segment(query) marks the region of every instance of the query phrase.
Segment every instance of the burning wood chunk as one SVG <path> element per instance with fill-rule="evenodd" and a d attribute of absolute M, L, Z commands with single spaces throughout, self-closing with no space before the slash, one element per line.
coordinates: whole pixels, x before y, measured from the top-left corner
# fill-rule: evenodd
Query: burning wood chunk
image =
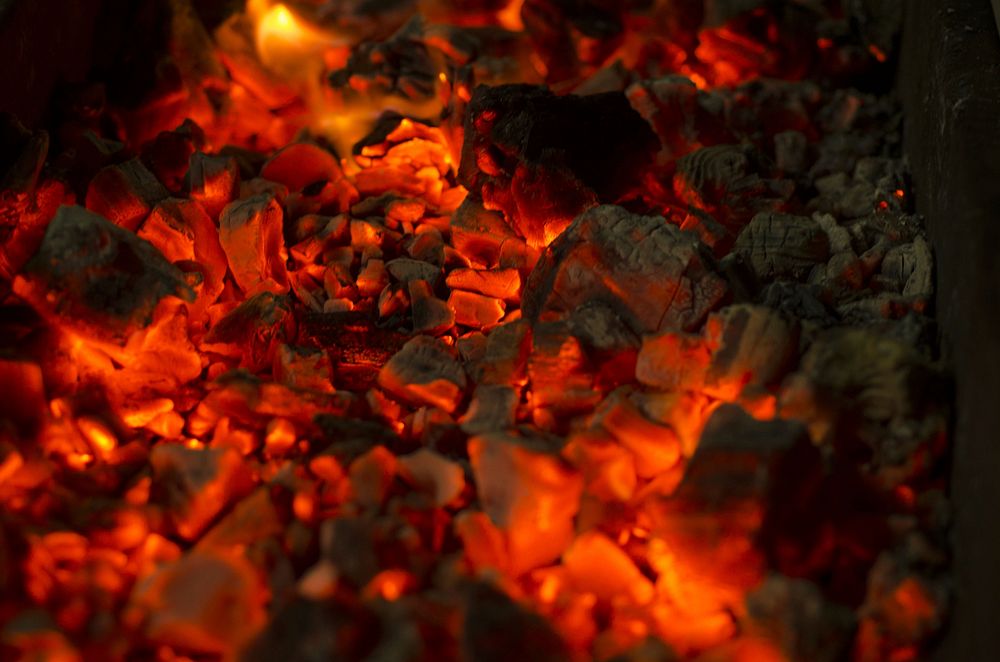
<path fill-rule="evenodd" d="M 501 432 L 469 438 L 468 449 L 480 501 L 489 518 L 506 533 L 512 571 L 515 576 L 556 559 L 572 542 L 574 517 L 577 512 L 583 485 L 582 477 L 574 471 L 543 440 L 515 437 Z"/>
<path fill-rule="evenodd" d="M 726 281 L 716 273 L 705 248 L 701 243 L 659 217 L 635 215 L 620 207 L 601 206 L 581 214 L 543 256 L 528 279 L 523 306 L 525 317 L 534 320 L 556 314 L 571 312 L 587 302 L 600 302 L 611 307 L 636 334 L 696 328 L 727 293 Z"/>
<path fill-rule="evenodd" d="M 210 156 L 198 151 L 191 155 L 188 176 L 188 189 L 190 198 L 199 202 L 212 219 L 219 219 L 222 210 L 240 195 L 240 171 L 235 158 L 222 156 Z"/>
<path fill-rule="evenodd" d="M 248 469 L 239 453 L 232 449 L 192 449 L 183 445 L 162 443 L 155 446 L 150 455 L 150 461 L 153 471 L 153 487 L 156 498 L 166 509 L 166 513 L 178 534 L 186 540 L 195 540 L 228 505 L 248 492 L 251 485 L 251 478 Z"/>
<path fill-rule="evenodd" d="M 511 386 L 482 384 L 476 387 L 466 415 L 461 422 L 462 430 L 471 435 L 482 434 L 513 429 L 516 422 L 516 410 L 519 400 L 519 392 Z"/>
<path fill-rule="evenodd" d="M 222 655 L 229 654 L 250 640 L 265 623 L 267 618 L 265 606 L 267 594 L 252 563 L 239 555 L 199 549 L 187 553 L 179 559 L 164 565 L 139 584 L 129 603 L 128 608 L 150 642 L 195 654 Z"/>
<path fill-rule="evenodd" d="M 461 466 L 426 448 L 422 448 L 416 452 L 398 457 L 400 473 L 403 478 L 418 488 L 430 494 L 436 507 L 444 507 L 455 501 L 465 488 L 465 475 Z"/>
<path fill-rule="evenodd" d="M 280 294 L 289 291 L 289 280 L 286 264 L 288 257 L 283 238 L 283 211 L 273 196 L 262 194 L 232 202 L 221 211 L 219 237 L 237 284 L 248 294 L 255 294 L 263 290 Z"/>
<path fill-rule="evenodd" d="M 165 297 L 173 295 L 193 302 L 194 294 L 179 270 L 168 262 L 153 246 L 130 232 L 83 208 L 65 206 L 60 208 L 47 229 L 40 250 L 25 266 L 23 272 L 15 281 L 14 290 L 41 313 L 59 325 L 69 324 L 77 331 L 99 339 L 121 340 L 133 331 L 149 324 L 156 306 Z"/>
<path fill-rule="evenodd" d="M 740 145 L 717 145 L 700 149 L 684 156 L 677 161 L 677 171 L 673 183 L 674 192 L 680 199 L 696 208 L 714 215 L 717 220 L 730 227 L 741 227 L 751 215 L 757 212 L 775 209 L 791 195 L 795 186 L 789 181 L 782 182 L 761 178 L 762 167 L 758 164 L 759 156 L 751 147 Z"/>
<path fill-rule="evenodd" d="M 517 237 L 504 220 L 502 213 L 484 208 L 482 204 L 468 196 L 453 215 L 450 224 L 453 246 L 476 264 L 488 267 L 496 265 L 500 257 L 501 247 L 506 239 Z"/>
<path fill-rule="evenodd" d="M 278 346 L 277 350 L 274 355 L 274 364 L 272 370 L 275 380 L 293 388 L 329 392 L 333 391 L 333 366 L 329 356 L 325 351 L 282 344 Z"/>
<path fill-rule="evenodd" d="M 456 323 L 470 327 L 480 329 L 493 327 L 503 318 L 506 306 L 502 300 L 483 295 L 456 289 L 451 292 L 448 301 L 449 308 L 454 311 Z"/>
<path fill-rule="evenodd" d="M 792 514 L 807 509 L 801 498 L 814 488 L 821 475 L 820 452 L 811 444 L 805 427 L 797 423 L 779 420 L 763 422 L 752 419 L 737 405 L 724 405 L 715 412 L 704 429 L 698 446 L 675 493 L 658 501 L 654 510 L 654 534 L 671 553 L 682 590 L 702 592 L 701 600 L 720 605 L 741 605 L 745 594 L 762 581 L 765 566 L 764 551 L 774 540 L 779 528 L 787 525 Z"/>
<path fill-rule="evenodd" d="M 510 660 L 519 660 L 523 662 L 568 662 L 572 657 L 565 643 L 545 618 L 527 610 L 498 589 L 483 583 L 475 583 L 468 589 L 461 636 L 461 646 L 464 659 L 480 662 L 504 662 Z"/>
<path fill-rule="evenodd" d="M 135 231 L 156 204 L 169 196 L 168 191 L 145 166 L 139 159 L 133 159 L 124 163 L 107 167 L 102 170 L 91 180 L 86 197 L 86 207 L 126 229 Z"/>
<path fill-rule="evenodd" d="M 491 88 L 477 87 L 468 111 L 459 177 L 461 182 L 489 208 L 502 210 L 508 223 L 532 246 L 547 246 L 580 212 L 600 201 L 615 202 L 636 186 L 643 169 L 649 165 L 658 146 L 654 133 L 621 93 L 559 97 L 543 88 L 525 85 L 507 85 Z"/>
<path fill-rule="evenodd" d="M 446 302 L 434 296 L 431 284 L 424 280 L 411 280 L 408 285 L 408 292 L 410 298 L 414 332 L 432 335 L 440 335 L 455 325 L 455 312 Z"/>
<path fill-rule="evenodd" d="M 255 372 L 272 366 L 278 346 L 295 338 L 296 322 L 290 297 L 262 292 L 247 299 L 212 326 L 203 341 L 209 345 L 229 344 L 229 348 L 214 348 L 218 351 L 241 358 L 241 364 Z"/>
<path fill-rule="evenodd" d="M 830 249 L 828 236 L 816 221 L 806 217 L 775 213 L 762 213 L 755 216 L 736 239 L 735 251 L 746 259 L 759 279 L 765 281 L 784 278 L 803 280 L 812 268 L 828 259 Z"/>
<path fill-rule="evenodd" d="M 818 586 L 804 579 L 795 579 L 781 575 L 771 575 L 763 584 L 747 597 L 747 611 L 745 627 L 749 634 L 759 636 L 778 644 L 788 659 L 821 662 L 836 662 L 844 658 L 849 648 L 856 623 L 854 613 L 845 607 L 827 601 Z"/>
<path fill-rule="evenodd" d="M 221 247 L 215 225 L 199 204 L 192 201 L 169 199 L 156 206 L 137 233 L 139 237 L 148 241 L 161 252 L 166 259 L 176 264 L 187 261 L 197 263 L 202 271 L 204 279 L 199 295 L 199 306 L 206 307 L 216 301 L 224 286 L 223 280 L 228 270 L 226 256 Z"/>
<path fill-rule="evenodd" d="M 442 342 L 426 336 L 416 336 L 402 347 L 382 368 L 378 376 L 379 386 L 405 401 L 419 406 L 424 405 L 436 406 L 449 413 L 456 409 L 463 397 L 466 386 L 466 376 L 461 364 L 454 357 L 453 350 Z"/>
<path fill-rule="evenodd" d="M 486 296 L 507 301 L 516 302 L 520 299 L 521 281 L 519 270 L 510 268 L 489 270 L 480 270 L 460 268 L 452 270 L 446 278 L 446 283 L 450 288 L 470 291 Z"/>

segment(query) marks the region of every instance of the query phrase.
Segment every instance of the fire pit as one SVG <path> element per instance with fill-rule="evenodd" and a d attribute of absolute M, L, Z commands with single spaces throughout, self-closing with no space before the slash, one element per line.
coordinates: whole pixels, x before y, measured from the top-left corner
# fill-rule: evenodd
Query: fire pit
<path fill-rule="evenodd" d="M 10 3 L 2 25 L 15 33 L 78 28 L 78 41 L 31 55 L 32 71 L 8 76 L 20 94 L 0 129 L 0 650 L 10 659 L 682 660 L 924 660 L 943 638 L 953 603 L 979 606 L 973 568 L 951 565 L 952 364 L 961 395 L 978 368 L 954 358 L 971 297 L 947 302 L 962 269 L 937 220 L 952 198 L 927 183 L 949 167 L 915 137 L 950 92 L 918 78 L 919 36 L 952 30 L 958 17 L 939 20 L 896 2 L 681 0 L 623 3 L 598 0 L 122 2 L 94 0 L 63 16 L 45 3 Z M 951 650 L 978 656 L 985 626 L 958 622 Z M 958 442 L 983 442 L 969 418 L 959 409 Z M 976 518 L 964 512 L 955 530 L 967 540 Z M 934 244 L 952 260 L 936 280 Z M 959 538 L 957 560 L 977 558 Z M 943 360 L 935 312 L 945 330 Z"/>

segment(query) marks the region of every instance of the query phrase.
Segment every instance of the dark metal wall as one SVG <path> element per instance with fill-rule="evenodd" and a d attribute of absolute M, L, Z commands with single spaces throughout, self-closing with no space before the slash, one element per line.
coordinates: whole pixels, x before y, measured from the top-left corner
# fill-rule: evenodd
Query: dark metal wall
<path fill-rule="evenodd" d="M 951 625 L 936 658 L 944 662 L 1000 659 L 1000 385 L 1000 40 L 989 0 L 907 0 L 900 82 L 906 113 L 905 141 L 920 211 L 926 216 L 937 257 L 938 311 L 943 334 L 943 350 L 955 373 L 958 403 L 953 438 L 954 572 L 957 599 Z"/>

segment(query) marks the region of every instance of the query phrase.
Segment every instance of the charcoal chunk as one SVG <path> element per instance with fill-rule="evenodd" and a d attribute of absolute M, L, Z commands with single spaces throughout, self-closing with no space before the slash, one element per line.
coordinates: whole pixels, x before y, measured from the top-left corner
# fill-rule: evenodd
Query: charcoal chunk
<path fill-rule="evenodd" d="M 523 307 L 526 318 L 532 320 L 549 315 L 573 312 L 586 302 L 600 302 L 608 306 L 637 334 L 696 328 L 727 293 L 726 281 L 715 272 L 711 259 L 700 242 L 659 217 L 635 215 L 620 207 L 601 206 L 581 214 L 540 259 L 528 281 Z"/>
<path fill-rule="evenodd" d="M 26 265 L 14 288 L 41 313 L 63 323 L 69 322 L 77 330 L 99 338 L 120 340 L 133 330 L 148 325 L 158 301 L 168 296 L 176 296 L 190 302 L 194 300 L 194 292 L 186 283 L 182 272 L 168 262 L 151 244 L 100 216 L 80 207 L 63 206 L 47 228 L 40 250 Z"/>
<path fill-rule="evenodd" d="M 414 404 L 436 406 L 450 413 L 456 409 L 463 396 L 467 381 L 465 373 L 461 365 L 454 357 L 449 347 L 440 341 L 426 336 L 416 336 L 402 347 L 381 369 L 378 380 L 380 386 L 397 397 Z"/>
<path fill-rule="evenodd" d="M 789 278 L 802 281 L 813 267 L 826 261 L 829 256 L 829 238 L 818 223 L 810 218 L 776 213 L 762 213 L 755 216 L 736 239 L 735 251 L 746 259 L 759 279 L 765 281 L 783 278 Z"/>
<path fill-rule="evenodd" d="M 629 104 L 623 93 L 614 92 L 581 97 L 556 95 L 542 87 L 526 85 L 478 86 L 469 105 L 459 176 L 461 183 L 483 200 L 487 207 L 504 211 L 507 221 L 533 246 L 546 245 L 583 210 L 599 201 L 616 202 L 637 184 L 644 169 L 651 163 L 660 145 L 651 128 Z"/>
<path fill-rule="evenodd" d="M 481 662 L 505 662 L 509 660 L 518 660 L 522 662 L 565 662 L 571 659 L 569 649 L 547 621 L 539 615 L 525 610 L 504 593 L 486 584 L 477 583 L 468 588 L 461 642 L 465 659 Z"/>
<path fill-rule="evenodd" d="M 134 231 L 157 203 L 167 198 L 169 194 L 167 190 L 138 158 L 123 163 L 106 167 L 99 172 L 91 182 L 86 195 L 86 204 L 87 208 L 107 218 L 116 224 L 130 230 Z"/>

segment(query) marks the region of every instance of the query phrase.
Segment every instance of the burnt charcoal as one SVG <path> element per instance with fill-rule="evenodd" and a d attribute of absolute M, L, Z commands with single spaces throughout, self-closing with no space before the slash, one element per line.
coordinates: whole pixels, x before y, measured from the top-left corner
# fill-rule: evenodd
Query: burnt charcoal
<path fill-rule="evenodd" d="M 381 445 L 391 449 L 399 444 L 399 437 L 383 424 L 329 414 L 320 414 L 315 419 L 319 434 L 313 441 L 320 447 L 326 446 L 323 454 L 331 455 L 346 466 L 376 446 Z"/>
<path fill-rule="evenodd" d="M 779 281 L 767 285 L 760 293 L 759 300 L 761 304 L 782 312 L 790 317 L 815 324 L 824 327 L 834 324 L 835 318 L 831 310 L 821 298 L 821 290 L 819 286 L 783 281 Z"/>
<path fill-rule="evenodd" d="M 693 207 L 708 213 L 728 227 L 739 228 L 755 213 L 779 208 L 795 189 L 791 181 L 767 179 L 761 155 L 752 147 L 745 145 L 717 145 L 699 149 L 678 159 L 673 184 L 674 193 L 682 200 Z"/>
<path fill-rule="evenodd" d="M 461 268 L 450 271 L 446 279 L 446 283 L 449 288 L 469 291 L 493 298 L 516 302 L 520 298 L 521 282 L 520 274 L 517 269 L 509 268 L 505 269 L 483 270 Z"/>
<path fill-rule="evenodd" d="M 486 340 L 483 357 L 470 366 L 470 372 L 475 382 L 480 384 L 521 385 L 525 382 L 528 357 L 530 352 L 532 333 L 530 325 L 524 320 L 518 320 L 502 324 L 491 331 Z"/>
<path fill-rule="evenodd" d="M 262 178 L 288 186 L 289 191 L 300 191 L 318 183 L 334 182 L 340 179 L 343 175 L 340 165 L 333 154 L 312 143 L 298 142 L 284 147 L 273 154 L 263 165 L 260 174 Z"/>
<path fill-rule="evenodd" d="M 475 200 L 469 195 L 452 216 L 450 224 L 453 246 L 475 262 L 483 266 L 491 267 L 497 264 L 501 254 L 501 248 L 505 240 L 517 237 L 504 220 L 502 213 L 484 208 L 482 202 Z"/>
<path fill-rule="evenodd" d="M 782 399 L 788 403 L 790 412 L 807 420 L 823 440 L 830 442 L 846 454 L 859 454 L 863 448 L 873 467 L 909 467 L 916 449 L 929 444 L 944 426 L 940 405 L 945 399 L 947 389 L 939 368 L 912 347 L 877 329 L 848 329 L 830 329 L 818 337 L 803 357 L 798 378 L 787 383 Z M 912 469 L 919 471 L 927 465 L 919 463 Z"/>
<path fill-rule="evenodd" d="M 501 591 L 486 584 L 478 583 L 468 587 L 461 639 L 462 648 L 465 658 L 479 662 L 503 662 L 513 659 L 529 662 L 566 662 L 571 659 L 570 651 L 546 619 L 523 608 Z"/>
<path fill-rule="evenodd" d="M 881 273 L 899 285 L 899 290 L 903 295 L 927 299 L 933 291 L 933 258 L 930 247 L 925 239 L 917 237 L 914 241 L 889 249 L 881 263 Z"/>
<path fill-rule="evenodd" d="M 432 286 L 436 285 L 441 275 L 441 267 L 427 262 L 405 258 L 397 258 L 386 263 L 386 268 L 391 276 L 398 281 L 405 284 L 415 280 L 423 280 Z"/>
<path fill-rule="evenodd" d="M 334 88 L 349 93 L 357 86 L 356 92 L 376 93 L 401 97 L 408 100 L 418 101 L 431 99 L 435 94 L 439 68 L 433 54 L 423 42 L 424 23 L 421 16 L 415 16 L 388 39 L 362 42 L 353 49 L 345 67 L 330 74 L 329 81 Z"/>
<path fill-rule="evenodd" d="M 635 187 L 659 148 L 655 134 L 621 93 L 560 97 L 541 87 L 526 85 L 506 85 L 495 87 L 478 87 L 473 94 L 466 122 L 459 181 L 490 208 L 501 209 L 509 222 L 533 247 L 549 243 L 579 212 L 598 201 L 615 202 Z"/>
<path fill-rule="evenodd" d="M 418 406 L 423 405 L 436 406 L 449 413 L 454 411 L 463 397 L 467 381 L 463 367 L 454 356 L 450 347 L 438 340 L 425 336 L 416 336 L 405 344 L 380 370 L 378 380 L 380 387 L 404 401 Z"/>
<path fill-rule="evenodd" d="M 401 477 L 422 492 L 431 497 L 433 504 L 437 507 L 444 507 L 454 502 L 464 490 L 466 485 L 464 471 L 461 465 L 446 458 L 432 450 L 421 448 L 415 452 L 398 457 L 398 469 Z"/>
<path fill-rule="evenodd" d="M 773 385 L 793 366 L 798 354 L 799 330 L 797 323 L 773 310 L 762 306 L 742 304 L 727 307 L 710 317 L 708 324 L 708 335 L 714 339 L 714 350 L 707 377 L 708 383 L 725 384 Z"/>
<path fill-rule="evenodd" d="M 455 325 L 455 312 L 446 302 L 434 296 L 431 286 L 427 281 L 419 280 L 413 280 L 409 282 L 408 287 L 414 331 L 431 335 L 441 335 Z"/>
<path fill-rule="evenodd" d="M 568 321 L 571 332 L 589 348 L 606 352 L 620 352 L 638 349 L 641 340 L 608 304 L 596 301 L 588 301 L 572 312 Z"/>
<path fill-rule="evenodd" d="M 190 551 L 177 559 L 156 566 L 156 570 L 139 585 L 128 606 L 137 623 L 142 623 L 144 636 L 152 643 L 204 655 L 219 655 L 238 648 L 254 636 L 267 620 L 262 583 L 253 564 L 241 555 L 199 549 Z M 226 609 L 219 609 L 217 605 L 227 605 Z"/>
<path fill-rule="evenodd" d="M 461 425 L 463 431 L 471 435 L 508 430 L 513 429 L 515 424 L 516 409 L 519 399 L 519 392 L 510 386 L 484 384 L 476 387 L 466 415 L 462 420 Z"/>
<path fill-rule="evenodd" d="M 599 400 L 600 394 L 594 387 L 594 379 L 587 357 L 579 340 L 571 334 L 568 324 L 564 321 L 538 322 L 533 328 L 531 353 L 528 360 L 528 373 L 531 381 L 532 395 L 532 404 L 537 407 L 553 408 L 562 413 L 582 412 L 592 408 Z"/>
<path fill-rule="evenodd" d="M 495 326 L 503 317 L 506 307 L 502 300 L 463 290 L 454 289 L 448 297 L 448 307 L 455 312 L 455 323 L 477 329 L 486 329 Z"/>
<path fill-rule="evenodd" d="M 269 194 L 264 193 L 241 199 L 227 205 L 220 214 L 219 235 L 221 245 L 226 254 L 233 276 L 239 286 L 249 295 L 262 291 L 284 293 L 289 290 L 289 277 L 286 267 L 288 257 L 283 238 L 283 211 L 275 198 Z"/>
<path fill-rule="evenodd" d="M 829 256 L 829 238 L 816 221 L 806 217 L 775 213 L 757 214 L 736 239 L 735 251 L 743 256 L 752 267 L 757 278 L 764 281 L 786 278 L 801 280 L 818 264 L 825 262 Z"/>
<path fill-rule="evenodd" d="M 173 131 L 163 131 L 152 141 L 143 146 L 141 150 L 141 160 L 164 186 L 175 196 L 181 193 L 189 168 L 190 157 L 205 146 L 205 133 L 193 122 L 187 119 L 182 126 Z"/>
<path fill-rule="evenodd" d="M 170 198 L 156 206 L 137 232 L 139 237 L 149 242 L 161 252 L 164 257 L 175 264 L 195 263 L 203 278 L 198 294 L 200 306 L 204 307 L 214 303 L 223 290 L 223 280 L 228 270 L 226 257 L 219 242 L 217 228 L 198 202 Z"/>
<path fill-rule="evenodd" d="M 150 454 L 150 463 L 153 469 L 153 488 L 156 502 L 161 503 L 178 534 L 186 540 L 195 540 L 228 505 L 248 492 L 252 484 L 249 470 L 238 453 L 232 449 L 193 449 L 177 444 L 158 444 Z"/>
<path fill-rule="evenodd" d="M 407 340 L 406 336 L 395 331 L 378 327 L 366 312 L 338 312 L 334 313 L 306 313 L 301 320 L 301 328 L 304 339 L 313 344 L 328 351 L 337 369 L 338 385 L 353 390 L 364 390 L 373 382 L 379 370 L 403 345 Z"/>
<path fill-rule="evenodd" d="M 797 531 L 797 518 L 808 512 L 807 496 L 813 493 L 821 479 L 822 467 L 820 453 L 812 444 L 804 424 L 786 420 L 756 421 L 736 405 L 724 405 L 713 413 L 703 431 L 698 445 L 674 494 L 657 502 L 653 529 L 672 550 L 684 550 L 676 556 L 678 570 L 704 586 L 714 587 L 722 604 L 733 601 L 741 604 L 746 591 L 758 585 L 763 578 L 769 548 L 790 532 Z M 724 535 L 727 540 L 743 539 L 745 544 L 717 545 Z"/>
<path fill-rule="evenodd" d="M 522 437 L 507 433 L 491 433 L 468 439 L 468 451 L 478 495 L 484 511 L 495 525 L 506 531 L 511 569 L 516 574 L 553 562 L 572 543 L 574 518 L 577 513 L 583 486 L 582 478 L 558 453 L 558 444 L 549 439 Z"/>
<path fill-rule="evenodd" d="M 191 154 L 187 176 L 187 187 L 189 196 L 200 203 L 211 218 L 218 219 L 223 209 L 239 195 L 241 178 L 240 171 L 236 159 L 226 156 L 209 156 L 199 151 Z"/>
<path fill-rule="evenodd" d="M 204 339 L 204 343 L 233 345 L 235 355 L 241 357 L 243 366 L 255 371 L 271 367 L 279 344 L 293 340 L 296 332 L 296 322 L 291 300 L 288 296 L 276 295 L 269 292 L 262 292 L 247 299 L 212 326 Z"/>
<path fill-rule="evenodd" d="M 732 138 L 722 122 L 726 104 L 720 95 L 699 90 L 692 81 L 682 76 L 674 75 L 633 84 L 627 89 L 626 93 L 631 104 L 655 130 L 661 144 L 660 162 L 668 162 L 685 155 L 698 147 L 726 142 Z"/>
<path fill-rule="evenodd" d="M 602 206 L 582 213 L 541 258 L 528 280 L 523 308 L 526 319 L 535 320 L 573 311 L 586 302 L 600 302 L 608 306 L 637 334 L 671 330 L 686 330 L 698 327 L 708 314 L 727 294 L 727 283 L 714 271 L 713 262 L 701 242 L 659 217 L 635 215 L 620 207 Z"/>
<path fill-rule="evenodd" d="M 108 166 L 95 175 L 88 188 L 86 196 L 86 207 L 128 230 L 135 231 L 139 225 L 156 204 L 169 196 L 168 191 L 138 158 L 118 165 Z"/>
<path fill-rule="evenodd" d="M 775 165 L 782 173 L 794 175 L 802 173 L 806 166 L 808 143 L 807 137 L 799 131 L 791 130 L 774 135 L 775 159 Z"/>
<path fill-rule="evenodd" d="M 242 649 L 239 659 L 245 662 L 268 662 L 278 658 L 291 662 L 312 662 L 335 659 L 352 660 L 366 658 L 377 644 L 380 626 L 377 616 L 373 612 L 359 604 L 336 600 L 316 601 L 296 596 L 282 604 L 262 631 Z"/>
<path fill-rule="evenodd" d="M 548 81 L 555 83 L 572 78 L 586 65 L 599 66 L 621 43 L 624 36 L 624 24 L 619 3 L 596 0 L 529 0 L 522 5 L 521 16 L 527 32 L 531 38 L 536 51 L 545 63 Z"/>
<path fill-rule="evenodd" d="M 39 251 L 26 265 L 14 288 L 41 313 L 57 323 L 69 322 L 76 329 L 98 338 L 122 339 L 134 330 L 149 325 L 155 307 L 163 297 L 176 296 L 188 301 L 194 301 L 194 293 L 187 284 L 181 271 L 171 264 L 150 244 L 132 233 L 81 207 L 60 207 L 47 229 Z"/>
<path fill-rule="evenodd" d="M 763 584 L 747 597 L 747 614 L 744 626 L 754 635 L 761 636 L 778 643 L 789 660 L 808 660 L 818 662 L 836 662 L 843 659 L 849 650 L 856 625 L 855 615 L 849 608 L 827 601 L 817 585 L 807 580 L 790 578 L 782 575 L 771 575 Z"/>

